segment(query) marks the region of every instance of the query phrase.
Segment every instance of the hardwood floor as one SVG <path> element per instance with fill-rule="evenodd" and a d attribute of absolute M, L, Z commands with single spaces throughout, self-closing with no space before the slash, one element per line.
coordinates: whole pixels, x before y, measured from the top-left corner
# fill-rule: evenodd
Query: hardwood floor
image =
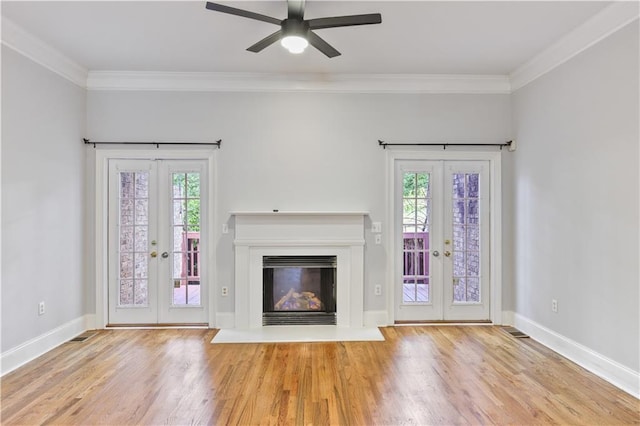
<path fill-rule="evenodd" d="M 217 330 L 104 330 L 85 342 L 66 343 L 25 366 L 3 377 L 1 391 L 3 425 L 22 424 L 191 424 L 438 425 L 463 424 L 640 424 L 639 401 L 530 339 L 516 339 L 494 326 L 402 326 L 382 328 L 386 342 L 294 343 L 264 344 L 209 344 Z"/>

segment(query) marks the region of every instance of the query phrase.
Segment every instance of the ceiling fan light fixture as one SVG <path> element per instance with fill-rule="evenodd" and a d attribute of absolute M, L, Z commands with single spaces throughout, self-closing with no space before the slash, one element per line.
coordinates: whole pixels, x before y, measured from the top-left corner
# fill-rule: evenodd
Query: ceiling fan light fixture
<path fill-rule="evenodd" d="M 287 49 L 290 53 L 295 54 L 300 54 L 305 50 L 309 43 L 304 37 L 296 35 L 290 35 L 285 37 L 281 41 L 281 45 Z"/>

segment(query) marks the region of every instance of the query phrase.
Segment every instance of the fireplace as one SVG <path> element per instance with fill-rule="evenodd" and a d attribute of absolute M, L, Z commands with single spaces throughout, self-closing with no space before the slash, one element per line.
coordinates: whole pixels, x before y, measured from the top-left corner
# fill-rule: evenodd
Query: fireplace
<path fill-rule="evenodd" d="M 337 256 L 313 256 L 297 255 L 295 256 L 263 256 L 263 325 L 336 325 L 336 276 Z"/>
<path fill-rule="evenodd" d="M 264 310 L 265 269 L 279 269 L 274 267 L 264 268 L 264 258 L 281 260 L 295 258 L 304 259 L 328 257 L 335 259 L 333 287 L 334 300 L 323 301 L 323 288 L 311 290 L 322 303 L 325 316 L 333 317 L 337 328 L 363 328 L 364 276 L 364 218 L 367 213 L 357 212 L 233 212 L 235 233 L 234 245 L 235 249 L 235 310 L 232 321 L 222 328 L 252 329 L 265 327 L 263 314 L 273 311 L 272 307 Z M 273 295 L 274 305 L 291 290 L 290 285 L 283 296 L 280 292 Z M 298 300 L 303 306 L 307 303 L 311 305 L 316 302 L 310 298 L 306 300 Z M 282 316 L 292 311 L 275 311 Z M 316 312 L 303 312 L 307 317 Z M 272 330 L 279 327 L 266 327 Z M 267 289 L 272 292 L 279 290 Z M 288 265 L 293 268 L 300 267 Z"/>

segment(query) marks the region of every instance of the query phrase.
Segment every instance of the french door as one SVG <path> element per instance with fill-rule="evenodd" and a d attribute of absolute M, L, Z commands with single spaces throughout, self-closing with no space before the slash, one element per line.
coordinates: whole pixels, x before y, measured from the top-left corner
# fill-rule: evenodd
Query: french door
<path fill-rule="evenodd" d="M 207 250 L 206 239 L 199 237 L 206 234 L 207 162 L 198 160 L 121 160 L 111 159 L 109 163 L 108 267 L 109 285 L 108 298 L 109 324 L 168 324 L 205 323 L 207 319 L 207 287 L 205 258 Z"/>
<path fill-rule="evenodd" d="M 397 161 L 395 166 L 396 222 L 396 252 L 395 319 L 399 321 L 446 320 L 490 320 L 489 233 L 489 161 Z"/>

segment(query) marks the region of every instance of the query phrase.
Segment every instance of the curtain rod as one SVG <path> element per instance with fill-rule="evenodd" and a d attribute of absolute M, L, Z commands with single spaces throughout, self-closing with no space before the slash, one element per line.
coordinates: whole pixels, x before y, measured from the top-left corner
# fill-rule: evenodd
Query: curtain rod
<path fill-rule="evenodd" d="M 381 140 L 378 140 L 379 145 L 384 149 L 388 146 L 442 146 L 445 151 L 448 146 L 465 146 L 469 147 L 478 146 L 492 146 L 499 147 L 501 151 L 505 147 L 511 147 L 514 141 L 508 141 L 504 143 L 445 143 L 388 143 Z"/>
<path fill-rule="evenodd" d="M 158 148 L 162 145 L 191 145 L 212 146 L 216 146 L 220 149 L 222 140 L 220 139 L 214 142 L 128 142 L 124 141 L 120 142 L 110 141 L 92 141 L 86 138 L 82 138 L 85 144 L 92 144 L 95 149 L 97 145 L 156 145 L 156 148 Z"/>

